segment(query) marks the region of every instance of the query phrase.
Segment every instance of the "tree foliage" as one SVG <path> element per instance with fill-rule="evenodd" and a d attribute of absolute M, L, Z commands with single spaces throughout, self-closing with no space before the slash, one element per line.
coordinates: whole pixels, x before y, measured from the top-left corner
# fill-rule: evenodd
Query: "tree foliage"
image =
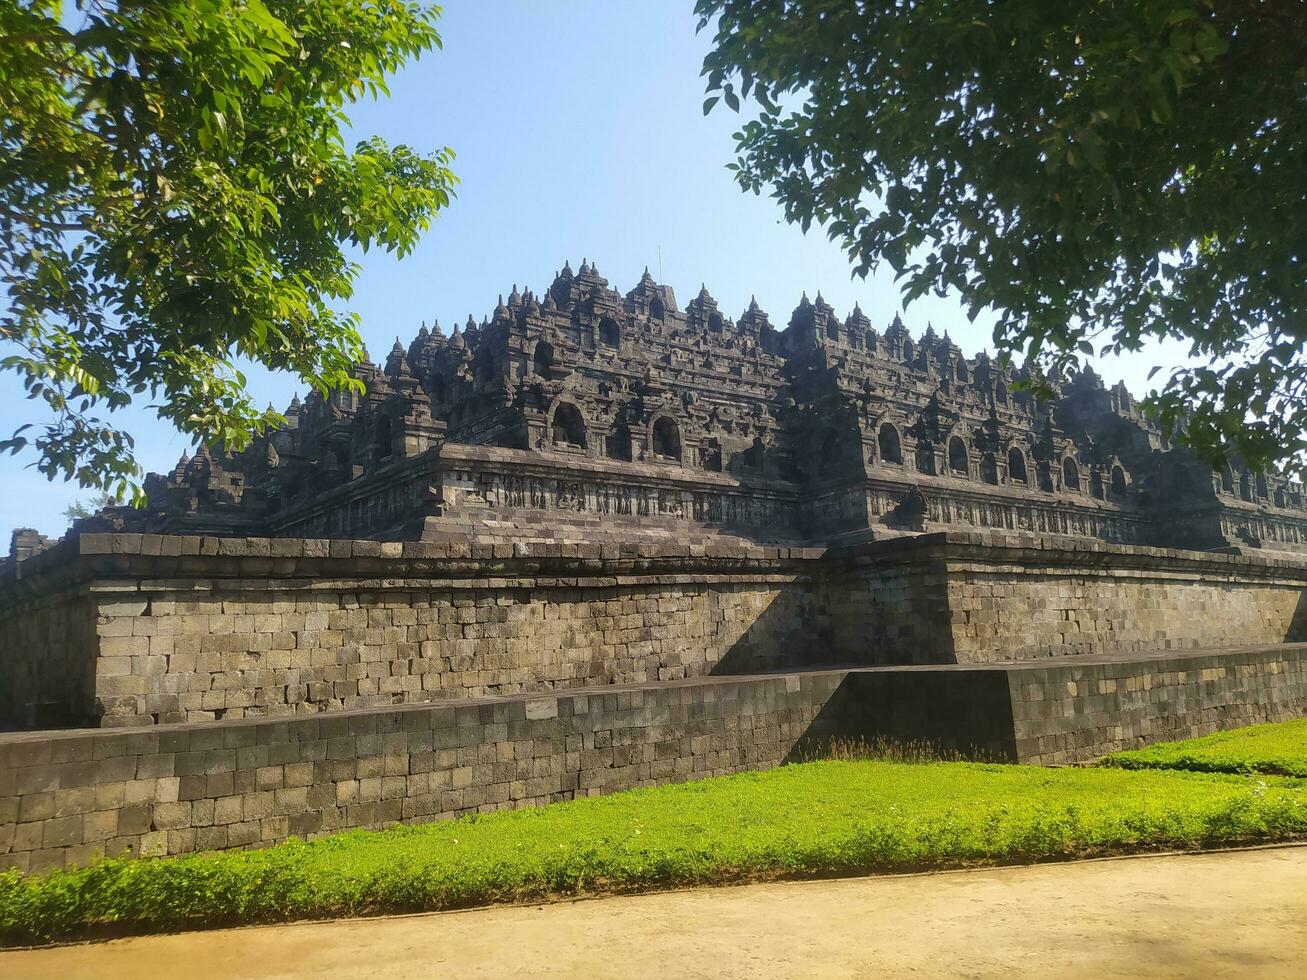
<path fill-rule="evenodd" d="M 342 248 L 376 246 L 405 255 L 452 194 L 451 150 L 425 154 L 372 139 L 347 147 L 345 109 L 361 97 L 386 94 L 386 76 L 440 41 L 434 25 L 440 9 L 403 0 L 77 0 L 74 9 L 58 0 L 0 0 L 0 270 L 5 292 L 0 334 L 10 351 L 0 366 L 20 376 L 30 396 L 48 406 L 51 420 L 23 425 L 0 449 L 35 448 L 40 472 L 139 498 L 131 437 L 105 421 L 107 412 L 147 396 L 160 416 L 198 438 L 237 448 L 278 416 L 255 407 L 237 365 L 244 358 L 296 373 L 320 390 L 350 385 L 349 369 L 362 350 L 355 316 L 340 310 L 358 270 Z"/>
<path fill-rule="evenodd" d="M 737 180 L 756 194 L 769 187 L 792 222 L 820 225 L 849 251 L 861 276 L 885 262 L 895 271 L 907 299 L 954 289 L 974 317 L 987 309 L 996 312 L 995 341 L 1008 356 L 1022 351 L 1053 377 L 1089 353 L 1135 353 L 1151 338 L 1187 340 L 1201 366 L 1174 371 L 1147 403 L 1161 423 L 1215 463 L 1232 452 L 1254 466 L 1303 468 L 1307 419 L 1307 4 L 1300 0 L 1002 0 L 697 0 L 701 29 L 716 23 L 714 47 L 705 59 L 709 112 L 719 99 L 738 110 L 742 98 L 757 105 L 738 133 Z"/>
<path fill-rule="evenodd" d="M 96 493 L 90 500 L 78 500 L 64 509 L 63 516 L 70 523 L 75 520 L 90 518 L 101 512 L 105 508 L 122 505 L 122 500 L 107 492 Z"/>

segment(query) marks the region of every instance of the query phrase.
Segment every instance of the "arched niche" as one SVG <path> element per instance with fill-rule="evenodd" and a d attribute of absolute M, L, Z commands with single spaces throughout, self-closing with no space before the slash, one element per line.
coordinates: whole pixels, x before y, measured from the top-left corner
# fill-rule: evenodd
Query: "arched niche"
<path fill-rule="evenodd" d="M 599 340 L 602 344 L 613 347 L 620 346 L 621 333 L 619 325 L 612 317 L 602 317 L 599 322 Z"/>
<path fill-rule="evenodd" d="M 649 313 L 652 318 L 658 320 L 664 319 L 665 313 L 665 307 L 661 298 L 655 296 L 651 301 L 649 307 Z"/>
<path fill-rule="evenodd" d="M 1233 474 L 1228 464 L 1221 468 L 1220 474 L 1222 489 L 1226 493 L 1234 495 L 1234 479 Z"/>
<path fill-rule="evenodd" d="M 1064 458 L 1062 463 L 1063 479 L 1063 485 L 1066 490 L 1078 492 L 1081 488 L 1079 468 L 1076 462 L 1072 457 L 1069 456 Z"/>
<path fill-rule="evenodd" d="M 553 364 L 554 356 L 553 346 L 542 340 L 537 342 L 532 357 L 532 363 L 533 373 L 543 378 L 548 378 Z"/>
<path fill-rule="evenodd" d="M 969 371 L 965 360 L 959 360 L 956 365 L 956 380 L 960 382 L 965 383 L 969 381 Z"/>
<path fill-rule="evenodd" d="M 632 444 L 629 429 L 624 425 L 617 428 L 605 438 L 605 452 L 608 458 L 625 461 L 630 461 L 632 457 Z"/>
<path fill-rule="evenodd" d="M 996 460 L 994 454 L 990 453 L 986 453 L 981 457 L 980 471 L 983 482 L 993 485 L 997 485 L 998 481 L 998 474 Z"/>
<path fill-rule="evenodd" d="M 556 447 L 584 449 L 586 444 L 586 427 L 579 408 L 569 402 L 564 401 L 557 404 L 554 410 L 551 425 L 552 442 Z"/>
<path fill-rule="evenodd" d="M 664 415 L 659 417 L 654 421 L 651 431 L 651 447 L 655 457 L 665 460 L 680 461 L 681 455 L 681 442 L 678 424 L 669 416 Z"/>
<path fill-rule="evenodd" d="M 936 464 L 934 448 L 934 444 L 928 440 L 923 439 L 918 441 L 916 452 L 916 464 L 918 472 L 928 475 L 936 475 Z"/>
<path fill-rule="evenodd" d="M 891 463 L 902 464 L 902 457 L 901 440 L 895 427 L 889 423 L 883 423 L 880 428 L 878 435 L 878 448 L 881 461 Z"/>
<path fill-rule="evenodd" d="M 1110 483 L 1112 495 L 1117 498 L 1125 498 L 1127 491 L 1127 483 L 1125 473 L 1122 467 L 1118 464 L 1112 466 L 1110 473 Z"/>
<path fill-rule="evenodd" d="M 1091 470 L 1090 479 L 1090 493 L 1093 498 L 1098 499 L 1104 499 L 1104 487 L 1101 473 L 1096 466 Z"/>
<path fill-rule="evenodd" d="M 1268 495 L 1268 488 L 1267 479 L 1265 473 L 1259 472 L 1256 476 L 1256 492 L 1258 497 L 1265 499 Z"/>
<path fill-rule="evenodd" d="M 1025 455 L 1019 448 L 1013 447 L 1008 450 L 1008 476 L 1010 482 L 1028 483 L 1028 473 Z"/>
<path fill-rule="evenodd" d="M 1004 382 L 998 381 L 995 387 L 995 399 L 998 404 L 1004 405 L 1008 405 L 1008 388 Z"/>
<path fill-rule="evenodd" d="M 1248 473 L 1241 473 L 1239 480 L 1239 490 L 1241 499 L 1245 501 L 1252 501 L 1251 482 Z"/>
<path fill-rule="evenodd" d="M 948 460 L 949 468 L 952 473 L 964 476 L 968 474 L 968 455 L 965 443 L 959 436 L 952 436 L 948 442 Z"/>

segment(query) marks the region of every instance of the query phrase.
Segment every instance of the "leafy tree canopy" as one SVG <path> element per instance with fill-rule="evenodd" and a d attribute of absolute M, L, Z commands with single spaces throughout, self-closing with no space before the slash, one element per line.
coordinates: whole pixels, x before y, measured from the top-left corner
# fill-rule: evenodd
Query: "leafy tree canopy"
<path fill-rule="evenodd" d="M 1302 0 L 897 0 L 697 0 L 700 29 L 716 24 L 714 47 L 705 60 L 709 111 L 719 99 L 736 109 L 748 98 L 758 107 L 737 132 L 739 184 L 756 193 L 769 186 L 791 222 L 820 224 L 849 251 L 861 276 L 885 262 L 895 271 L 907 299 L 955 289 L 973 317 L 988 309 L 996 313 L 995 341 L 1007 357 L 1022 351 L 1050 377 L 1068 371 L 1084 354 L 1135 352 L 1151 337 L 1187 340 L 1202 366 L 1175 371 L 1148 403 L 1161 423 L 1215 463 L 1232 452 L 1257 468 L 1280 464 L 1302 472 L 1307 439 L 1307 6 Z"/>
<path fill-rule="evenodd" d="M 101 416 L 146 396 L 161 417 L 198 438 L 237 448 L 279 416 L 255 407 L 237 365 L 242 357 L 297 374 L 320 390 L 352 385 L 348 370 L 362 349 L 355 315 L 340 312 L 358 269 L 342 252 L 346 244 L 407 253 L 452 194 L 451 150 L 425 155 L 375 139 L 345 146 L 346 108 L 360 97 L 383 95 L 387 75 L 440 42 L 434 25 L 440 9 L 405 0 L 132 0 L 0 0 L 0 270 L 7 302 L 0 312 L 0 335 L 11 351 L 0 367 L 20 375 L 30 396 L 47 405 L 53 420 L 21 427 L 0 449 L 35 448 L 40 472 L 140 499 L 132 440 Z"/>

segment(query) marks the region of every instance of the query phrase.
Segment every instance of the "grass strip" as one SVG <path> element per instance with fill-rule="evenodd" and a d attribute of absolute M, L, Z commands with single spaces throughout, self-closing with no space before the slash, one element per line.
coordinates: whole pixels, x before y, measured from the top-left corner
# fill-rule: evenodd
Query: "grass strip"
<path fill-rule="evenodd" d="M 947 763 L 913 765 L 879 761 L 830 761 L 614 794 L 548 806 L 372 832 L 352 831 L 309 842 L 292 841 L 262 850 L 217 852 L 158 859 L 115 859 L 35 876 L 0 874 L 0 937 L 12 944 L 85 934 L 143 932 L 307 918 L 437 909 L 592 893 L 638 890 L 771 878 L 1050 860 L 1119 852 L 1285 839 L 1307 833 L 1307 794 L 1298 783 L 1185 773 Z"/>
<path fill-rule="evenodd" d="M 1142 749 L 1114 754 L 1104 759 L 1102 764 L 1127 769 L 1168 769 L 1200 772 L 1251 773 L 1307 778 L 1307 717 L 1284 722 L 1264 724 L 1217 733 L 1197 738 L 1153 745 Z"/>

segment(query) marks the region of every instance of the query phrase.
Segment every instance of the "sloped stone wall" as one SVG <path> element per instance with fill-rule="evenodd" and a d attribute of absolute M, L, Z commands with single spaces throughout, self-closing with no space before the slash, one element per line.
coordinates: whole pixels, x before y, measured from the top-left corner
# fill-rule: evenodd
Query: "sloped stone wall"
<path fill-rule="evenodd" d="M 1024 569 L 996 570 L 991 566 L 968 565 L 950 568 L 949 603 L 953 613 L 954 658 L 961 663 L 1188 648 L 1235 646 L 1253 642 L 1276 642 L 1304 637 L 1303 588 L 1300 582 L 1246 582 L 1184 572 L 1078 569 L 1059 574 Z"/>
<path fill-rule="evenodd" d="M 1132 749 L 1157 742 L 1195 737 L 1233 728 L 1300 717 L 1307 711 L 1307 642 L 1265 649 L 1248 646 L 1219 653 L 1183 652 L 1156 659 L 1108 658 L 1013 666 L 1008 673 L 1015 756 L 1022 761 L 1045 765 L 1090 760 L 1111 752 Z"/>
<path fill-rule="evenodd" d="M 839 693 L 841 715 L 867 736 L 907 742 L 921 741 L 994 760 L 1046 765 L 1085 762 L 1113 752 L 1260 723 L 1287 720 L 1307 713 L 1307 643 L 1208 651 L 1186 651 L 1148 655 L 1093 656 L 1007 663 L 939 665 L 851 670 Z"/>

